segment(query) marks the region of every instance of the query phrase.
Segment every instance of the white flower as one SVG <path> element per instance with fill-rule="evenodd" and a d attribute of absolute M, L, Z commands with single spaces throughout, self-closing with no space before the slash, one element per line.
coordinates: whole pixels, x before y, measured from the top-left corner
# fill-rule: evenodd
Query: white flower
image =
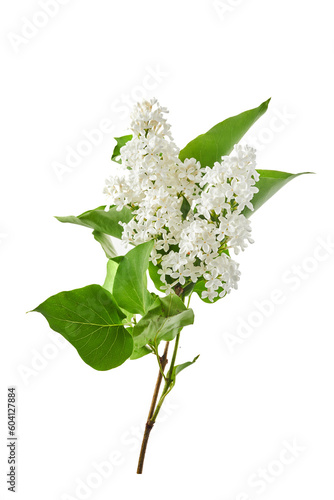
<path fill-rule="evenodd" d="M 211 289 L 212 290 L 204 290 L 201 295 L 203 299 L 206 298 L 207 298 L 212 302 L 214 301 L 212 300 L 218 296 L 218 293 L 215 291 Z"/>
<path fill-rule="evenodd" d="M 251 201 L 257 190 L 255 184 L 259 178 L 256 168 L 255 149 L 236 145 L 230 156 L 225 156 L 211 168 L 201 164 L 195 158 L 186 159 L 182 162 L 179 158 L 179 151 L 172 138 L 169 125 L 164 116 L 167 110 L 161 107 L 156 99 L 136 104 L 131 117 L 131 129 L 134 137 L 122 147 L 120 152 L 122 163 L 118 175 L 109 178 L 104 189 L 108 206 L 115 205 L 119 211 L 125 206 L 129 206 L 133 212 L 133 219 L 123 226 L 122 240 L 126 243 L 138 244 L 154 239 L 151 261 L 156 265 L 166 294 L 172 293 L 174 285 L 179 284 L 183 287 L 203 279 L 206 287 L 201 296 L 212 301 L 218 296 L 223 297 L 237 286 L 240 275 L 237 263 L 227 254 L 230 249 L 237 254 L 252 242 L 250 222 L 242 213 L 245 207 L 253 209 Z M 182 216 L 181 207 L 185 196 L 191 208 L 186 217 Z"/>

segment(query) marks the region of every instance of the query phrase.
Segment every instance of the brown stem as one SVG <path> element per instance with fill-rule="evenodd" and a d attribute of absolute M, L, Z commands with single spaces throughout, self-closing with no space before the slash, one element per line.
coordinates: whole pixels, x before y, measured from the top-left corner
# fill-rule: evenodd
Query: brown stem
<path fill-rule="evenodd" d="M 166 342 L 164 352 L 160 359 L 161 370 L 159 372 L 156 383 L 152 400 L 146 424 L 139 458 L 137 470 L 137 474 L 142 474 L 145 456 L 147 446 L 150 433 L 152 429 L 154 424 L 151 420 L 152 416 L 153 416 L 157 401 L 162 380 L 162 373 L 164 370 L 168 361 L 167 357 L 169 342 Z"/>

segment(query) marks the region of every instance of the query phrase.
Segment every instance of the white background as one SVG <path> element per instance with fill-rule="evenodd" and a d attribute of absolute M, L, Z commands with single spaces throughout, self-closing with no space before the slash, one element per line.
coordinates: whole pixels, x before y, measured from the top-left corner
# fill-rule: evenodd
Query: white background
<path fill-rule="evenodd" d="M 182 498 L 228 500 L 332 498 L 334 493 L 333 318 L 334 229 L 333 224 L 333 60 L 332 1 L 272 0 L 198 0 L 140 1 L 64 0 L 54 16 L 41 15 L 41 1 L 1 2 L 1 184 L 0 191 L 1 327 L 0 497 L 13 498 L 6 490 L 6 387 L 15 384 L 18 392 L 18 500 L 37 500 Z M 105 177 L 118 168 L 109 161 L 115 136 L 126 133 L 129 107 L 140 96 L 157 97 L 169 110 L 174 138 L 180 147 L 222 119 L 256 106 L 272 95 L 269 111 L 252 129 L 248 140 L 258 147 L 258 168 L 317 173 L 294 180 L 252 217 L 255 244 L 239 257 L 242 274 L 239 290 L 213 306 L 192 300 L 197 322 L 183 332 L 178 359 L 185 362 L 200 353 L 199 362 L 181 375 L 160 421 L 152 431 L 143 476 L 135 474 L 142 425 L 146 416 L 157 373 L 154 357 L 128 362 L 114 371 L 98 372 L 83 363 L 74 349 L 50 331 L 44 317 L 25 313 L 56 292 L 103 282 L 106 264 L 104 254 L 87 229 L 58 223 L 52 216 L 77 214 L 104 203 L 102 192 Z M 86 138 L 84 132 L 98 128 L 108 118 L 109 132 L 103 132 L 103 141 L 61 176 L 56 176 L 55 162 L 65 164 L 66 153 Z M 106 479 L 96 474 L 95 465 L 111 459 L 116 463 Z M 284 451 L 286 442 L 297 445 L 296 457 Z M 262 466 L 268 478 L 257 483 Z M 280 296 L 280 303 L 273 304 L 272 297 Z M 44 27 L 31 28 L 31 21 Z"/>

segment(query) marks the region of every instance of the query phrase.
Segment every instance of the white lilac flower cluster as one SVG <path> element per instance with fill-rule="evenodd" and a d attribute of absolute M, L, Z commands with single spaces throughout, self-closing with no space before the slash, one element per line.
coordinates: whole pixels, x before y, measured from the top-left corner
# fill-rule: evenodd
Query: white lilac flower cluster
<path fill-rule="evenodd" d="M 154 245 L 150 260 L 158 267 L 165 292 L 170 294 L 176 285 L 184 287 L 191 283 L 204 282 L 202 297 L 211 301 L 224 295 L 237 286 L 240 274 L 237 263 L 228 255 L 231 248 L 236 255 L 247 246 L 247 241 L 252 244 L 250 222 L 242 213 L 245 207 L 252 209 L 251 198 L 259 190 L 254 186 L 259 177 L 256 169 L 255 149 L 236 145 L 230 156 L 225 156 L 211 168 L 202 165 L 193 158 L 179 161 L 179 150 L 173 141 L 168 124 L 164 116 L 168 111 L 160 106 L 156 99 L 136 104 L 131 117 L 131 126 L 133 138 L 120 150 L 122 165 L 120 174 L 107 180 L 105 190 L 109 205 L 116 205 L 118 210 L 128 205 L 133 210 L 134 218 L 125 225 L 122 238 L 126 243 L 138 244 L 154 239 Z M 190 209 L 186 216 L 183 208 L 190 205 Z"/>

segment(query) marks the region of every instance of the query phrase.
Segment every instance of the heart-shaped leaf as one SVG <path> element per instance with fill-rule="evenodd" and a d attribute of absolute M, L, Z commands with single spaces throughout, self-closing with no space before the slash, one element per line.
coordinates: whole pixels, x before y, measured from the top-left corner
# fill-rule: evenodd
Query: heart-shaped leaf
<path fill-rule="evenodd" d="M 113 294 L 116 301 L 121 308 L 132 313 L 144 315 L 148 311 L 154 300 L 154 299 L 147 289 L 147 279 L 146 274 L 149 264 L 149 259 L 154 243 L 152 239 L 151 241 L 140 244 L 128 252 L 123 258 L 119 264 L 114 280 L 113 289 Z"/>
<path fill-rule="evenodd" d="M 58 332 L 75 347 L 83 360 L 94 369 L 103 371 L 114 368 L 122 364 L 131 356 L 133 349 L 133 338 L 123 325 L 124 315 L 117 305 L 110 293 L 99 285 L 91 285 L 78 289 L 59 293 L 49 298 L 33 310 L 44 315 L 52 329 Z"/>
<path fill-rule="evenodd" d="M 123 227 L 118 222 L 128 223 L 134 215 L 128 207 L 125 207 L 121 210 L 119 212 L 115 206 L 110 207 L 110 208 L 107 212 L 104 205 L 93 210 L 88 211 L 78 216 L 74 216 L 56 217 L 57 220 L 64 223 L 71 223 L 91 228 L 102 233 L 121 239 L 123 231 Z"/>
<path fill-rule="evenodd" d="M 222 156 L 229 155 L 233 148 L 240 140 L 254 123 L 267 111 L 270 99 L 263 103 L 258 107 L 227 119 L 219 123 L 213 127 L 207 132 L 199 136 L 190 142 L 180 151 L 179 158 L 183 161 L 187 158 L 194 158 L 200 162 L 202 167 L 212 167 L 216 161 L 220 161 Z"/>

